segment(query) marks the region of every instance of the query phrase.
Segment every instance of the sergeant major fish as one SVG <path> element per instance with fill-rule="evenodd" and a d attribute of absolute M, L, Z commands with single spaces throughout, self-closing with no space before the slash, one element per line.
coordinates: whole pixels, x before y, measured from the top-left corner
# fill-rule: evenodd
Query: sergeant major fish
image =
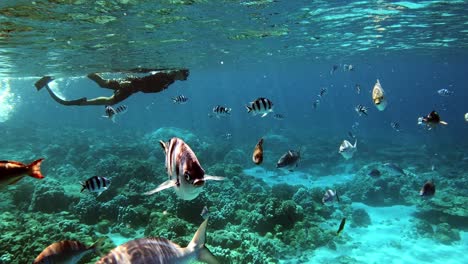
<path fill-rule="evenodd" d="M 268 113 L 273 112 L 273 104 L 269 99 L 260 97 L 246 106 L 247 111 L 252 114 L 254 115 L 261 114 L 261 117 L 265 117 Z"/>
<path fill-rule="evenodd" d="M 223 180 L 223 177 L 206 175 L 195 154 L 192 150 L 182 139 L 174 137 L 168 142 L 159 141 L 165 153 L 165 165 L 169 179 L 153 190 L 145 193 L 146 195 L 150 195 L 168 188 L 174 188 L 175 191 L 178 197 L 184 200 L 192 200 L 200 194 L 205 181 L 210 180 Z"/>
<path fill-rule="evenodd" d="M 352 158 L 354 154 L 357 149 L 357 138 L 354 145 L 352 145 L 349 141 L 345 140 L 342 143 L 339 148 L 339 152 L 344 158 L 348 160 L 348 159 Z"/>
<path fill-rule="evenodd" d="M 285 154 L 281 156 L 276 165 L 277 168 L 285 168 L 285 167 L 289 168 L 289 171 L 293 171 L 293 168 L 297 167 L 300 159 L 300 151 L 288 150 Z"/>
<path fill-rule="evenodd" d="M 115 118 L 118 114 L 122 114 L 126 112 L 128 108 L 126 105 L 121 105 L 116 108 L 112 108 L 114 107 L 107 105 L 109 106 L 105 106 L 105 114 L 103 117 L 109 118 L 111 121 L 115 123 Z"/>
<path fill-rule="evenodd" d="M 216 105 L 212 110 L 212 114 L 208 115 L 211 117 L 214 116 L 218 118 L 223 117 L 229 116 L 231 113 L 232 108 L 228 108 L 220 105 Z"/>
<path fill-rule="evenodd" d="M 185 96 L 183 95 L 179 95 L 177 96 L 172 98 L 173 103 L 182 104 L 183 104 L 187 103 L 189 99 Z"/>
<path fill-rule="evenodd" d="M 0 161 L 0 189 L 6 187 L 7 185 L 11 185 L 16 183 L 20 180 L 27 175 L 39 179 L 43 179 L 44 177 L 40 171 L 40 165 L 43 160 L 42 158 L 35 161 L 28 165 L 22 163 L 17 161 Z"/>
<path fill-rule="evenodd" d="M 206 230 L 208 219 L 206 219 L 199 227 L 191 241 L 187 247 L 183 248 L 168 239 L 162 238 L 142 238 L 130 241 L 119 246 L 110 251 L 107 255 L 101 258 L 96 264 L 142 264 L 146 263 L 151 264 L 162 264 L 169 263 L 174 264 L 191 263 L 195 261 L 211 264 L 221 264 L 205 245 Z"/>
<path fill-rule="evenodd" d="M 100 196 L 105 190 L 107 190 L 111 183 L 112 182 L 108 179 L 104 177 L 96 176 L 94 176 L 90 178 L 83 182 L 81 182 L 82 187 L 81 192 L 82 192 L 86 189 L 91 192 L 96 192 L 99 194 L 96 196 Z"/>
<path fill-rule="evenodd" d="M 75 241 L 67 240 L 54 243 L 45 248 L 36 258 L 33 263 L 34 264 L 74 264 L 78 263 L 86 254 L 91 253 L 101 255 L 100 249 L 105 239 L 106 238 L 100 238 L 92 246 L 88 247 L 79 241 Z"/>

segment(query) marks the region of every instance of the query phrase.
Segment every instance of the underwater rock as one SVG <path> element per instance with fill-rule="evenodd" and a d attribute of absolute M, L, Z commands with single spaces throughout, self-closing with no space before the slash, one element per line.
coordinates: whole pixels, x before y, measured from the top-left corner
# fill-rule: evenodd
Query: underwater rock
<path fill-rule="evenodd" d="M 295 186 L 284 183 L 280 183 L 280 184 L 273 185 L 272 188 L 271 192 L 272 196 L 279 199 L 284 200 L 292 199 L 293 195 L 296 193 L 299 188 L 298 186 Z"/>
<path fill-rule="evenodd" d="M 58 212 L 69 210 L 69 206 L 76 203 L 78 199 L 75 197 L 68 196 L 66 191 L 62 186 L 60 182 L 52 179 L 48 179 L 47 183 L 41 184 L 37 184 L 34 191 L 29 208 L 30 211 L 39 211 L 47 213 Z"/>
<path fill-rule="evenodd" d="M 98 232 L 102 234 L 106 234 L 109 233 L 111 225 L 110 221 L 106 220 L 101 220 L 96 226 L 97 233 Z"/>
<path fill-rule="evenodd" d="M 243 151 L 240 149 L 236 148 L 236 149 L 229 150 L 224 157 L 223 162 L 225 164 L 245 164 L 247 159 L 246 158 L 247 154 Z"/>
<path fill-rule="evenodd" d="M 423 237 L 433 237 L 431 236 L 435 233 L 431 224 L 423 220 L 419 220 L 414 223 L 415 232 L 416 230 L 417 234 Z"/>
<path fill-rule="evenodd" d="M 235 232 L 224 230 L 218 230 L 213 232 L 213 243 L 218 245 L 222 248 L 227 249 L 236 249 L 240 247 L 242 242 L 239 235 Z"/>
<path fill-rule="evenodd" d="M 370 225 L 371 225 L 371 220 L 369 215 L 364 209 L 360 208 L 353 210 L 352 215 L 352 220 L 351 227 L 366 227 Z"/>
<path fill-rule="evenodd" d="M 459 230 L 452 228 L 449 224 L 445 223 L 443 223 L 436 226 L 436 228 L 434 238 L 441 243 L 446 244 L 448 245 L 460 240 L 461 239 L 460 235 Z"/>

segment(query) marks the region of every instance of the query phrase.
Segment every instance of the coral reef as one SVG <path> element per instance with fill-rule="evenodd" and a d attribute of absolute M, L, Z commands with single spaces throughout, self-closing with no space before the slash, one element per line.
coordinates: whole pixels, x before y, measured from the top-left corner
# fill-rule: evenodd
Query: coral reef
<path fill-rule="evenodd" d="M 368 213 L 364 209 L 360 208 L 353 210 L 352 215 L 352 220 L 351 227 L 356 227 L 354 226 L 362 227 L 366 227 L 370 225 L 371 225 L 371 219 Z"/>

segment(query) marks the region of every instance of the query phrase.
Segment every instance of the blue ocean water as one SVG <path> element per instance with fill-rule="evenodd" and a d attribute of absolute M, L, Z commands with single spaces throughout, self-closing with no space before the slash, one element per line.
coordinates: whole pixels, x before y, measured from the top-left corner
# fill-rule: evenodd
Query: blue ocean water
<path fill-rule="evenodd" d="M 112 248 L 133 239 L 152 236 L 165 237 L 185 247 L 202 221 L 200 210 L 207 204 L 211 212 L 207 234 L 207 246 L 222 263 L 466 263 L 464 253 L 468 247 L 467 223 L 468 147 L 467 71 L 468 67 L 466 1 L 422 1 L 406 2 L 384 1 L 299 1 L 292 3 L 273 1 L 164 1 L 160 3 L 99 3 L 90 11 L 83 11 L 80 3 L 62 5 L 38 1 L 37 6 L 0 4 L 0 20 L 5 21 L 14 18 L 15 32 L 8 23 L 0 32 L 1 54 L 4 66 L 0 83 L 0 126 L 3 142 L 0 146 L 0 160 L 14 160 L 28 163 L 43 156 L 43 181 L 27 177 L 16 184 L 1 189 L 0 263 L 30 263 L 47 246 L 59 240 L 80 240 L 89 245 L 99 237 L 107 236 L 104 255 Z M 49 85 L 60 97 L 71 99 L 112 95 L 112 91 L 100 88 L 85 75 L 100 70 L 109 78 L 128 76 L 118 70 L 145 67 L 186 67 L 191 71 L 188 80 L 176 82 L 160 93 L 149 94 L 137 93 L 120 103 L 128 106 L 128 112 L 117 115 L 115 123 L 104 117 L 104 106 L 63 106 L 53 101 L 45 90 L 37 91 L 33 84 L 43 75 L 50 74 L 57 78 Z M 209 181 L 200 196 L 190 202 L 178 199 L 169 189 L 148 197 L 144 194 L 167 179 L 163 153 L 157 140 L 167 141 L 176 135 L 192 146 L 207 174 L 226 177 L 222 182 Z M 80 182 L 94 175 L 110 177 L 112 186 L 100 196 L 80 191 Z M 261 96 L 273 101 L 273 112 L 262 118 L 248 114 L 245 106 Z M 287 150 L 301 150 L 301 160 L 291 171 L 276 168 L 277 161 Z M 417 124 L 419 119 L 434 110 L 449 124 L 429 130 Z M 372 103 L 372 88 L 378 79 L 384 90 L 389 105 L 381 112 Z M 354 142 L 349 131 L 357 138 L 357 150 L 353 157 L 347 161 L 337 152 L 344 139 Z M 29 8 L 51 8 L 55 18 L 30 16 L 22 20 L 20 14 Z M 260 138 L 264 138 L 264 162 L 258 166 L 252 162 L 252 151 Z M 216 118 L 208 116 L 217 104 L 233 108 L 229 117 Z M 419 197 L 420 188 L 430 179 L 438 188 L 431 198 Z M 326 205 L 320 202 L 327 189 L 339 191 L 341 201 Z M 43 44 L 41 37 L 48 22 L 58 32 L 47 39 L 50 45 Z M 389 170 L 384 163 L 395 163 L 404 170 L 405 176 Z M 356 114 L 355 107 L 359 104 L 369 107 L 368 116 Z M 180 95 L 190 98 L 186 104 L 174 104 L 171 98 Z M 60 24 L 78 27 L 77 33 L 60 31 Z M 78 263 L 95 263 L 100 256 L 91 254 Z M 94 33 L 98 25 L 108 25 L 103 34 Z M 381 170 L 381 177 L 368 176 L 371 169 Z M 340 221 L 347 218 L 344 230 L 336 234 Z M 446 88 L 454 93 L 444 97 L 437 92 Z M 345 65 L 353 64 L 354 71 L 343 70 Z M 391 122 L 399 123 L 399 132 L 392 128 Z M 72 18 L 61 18 L 66 9 Z M 328 93 L 317 97 L 323 87 Z M 126 37 L 117 35 L 123 29 Z M 280 121 L 274 114 L 284 115 Z"/>

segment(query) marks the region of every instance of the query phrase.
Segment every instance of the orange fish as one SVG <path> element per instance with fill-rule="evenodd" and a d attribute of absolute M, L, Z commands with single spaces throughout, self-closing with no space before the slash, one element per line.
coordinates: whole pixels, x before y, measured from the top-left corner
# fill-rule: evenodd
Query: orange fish
<path fill-rule="evenodd" d="M 255 164 L 260 165 L 263 161 L 263 148 L 262 146 L 263 142 L 263 138 L 261 138 L 258 143 L 257 143 L 253 152 L 253 154 L 252 159 Z"/>
<path fill-rule="evenodd" d="M 94 253 L 101 256 L 101 248 L 105 239 L 106 238 L 99 238 L 93 245 L 89 247 L 82 243 L 78 241 L 64 240 L 65 241 L 56 242 L 50 245 L 41 252 L 36 258 L 33 263 L 34 264 L 50 263 L 71 264 L 75 264 L 79 262 L 86 254 L 90 253 Z"/>
<path fill-rule="evenodd" d="M 40 165 L 43 160 L 42 158 L 35 161 L 28 165 L 15 161 L 0 161 L 0 189 L 8 185 L 11 185 L 16 183 L 20 180 L 25 176 L 28 175 L 38 179 L 44 178 L 40 171 Z"/>

